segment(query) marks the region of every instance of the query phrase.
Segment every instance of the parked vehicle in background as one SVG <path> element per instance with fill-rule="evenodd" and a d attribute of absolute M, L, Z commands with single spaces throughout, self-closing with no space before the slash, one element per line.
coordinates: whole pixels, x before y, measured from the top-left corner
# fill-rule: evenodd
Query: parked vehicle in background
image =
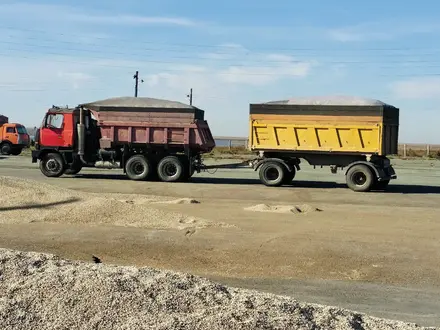
<path fill-rule="evenodd" d="M 29 147 L 30 139 L 26 129 L 23 125 L 16 123 L 9 123 L 9 118 L 0 114 L 0 153 L 3 155 L 19 155 L 25 147 Z"/>

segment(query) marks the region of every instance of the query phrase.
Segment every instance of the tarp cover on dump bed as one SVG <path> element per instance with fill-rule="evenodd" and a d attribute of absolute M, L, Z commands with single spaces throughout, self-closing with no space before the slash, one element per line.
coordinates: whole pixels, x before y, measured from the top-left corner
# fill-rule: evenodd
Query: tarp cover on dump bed
<path fill-rule="evenodd" d="M 368 98 L 353 96 L 333 95 L 335 96 L 324 96 L 304 97 L 300 97 L 292 98 L 284 100 L 267 102 L 266 104 L 272 104 L 295 105 L 308 105 L 347 106 L 391 106 L 379 100 Z"/>
<path fill-rule="evenodd" d="M 97 111 L 101 111 L 110 108 L 152 108 L 157 109 L 157 108 L 180 109 L 197 109 L 197 108 L 180 102 L 168 100 L 152 98 L 142 97 L 116 97 L 97 101 L 89 103 L 81 104 L 79 105 L 92 110 Z"/>

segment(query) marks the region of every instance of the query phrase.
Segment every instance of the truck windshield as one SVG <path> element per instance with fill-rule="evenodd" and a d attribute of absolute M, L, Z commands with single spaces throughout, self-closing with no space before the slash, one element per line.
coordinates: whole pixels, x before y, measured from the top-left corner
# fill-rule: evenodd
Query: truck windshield
<path fill-rule="evenodd" d="M 25 128 L 26 127 L 21 126 L 17 126 L 17 130 L 19 134 L 27 134 L 27 132 Z"/>

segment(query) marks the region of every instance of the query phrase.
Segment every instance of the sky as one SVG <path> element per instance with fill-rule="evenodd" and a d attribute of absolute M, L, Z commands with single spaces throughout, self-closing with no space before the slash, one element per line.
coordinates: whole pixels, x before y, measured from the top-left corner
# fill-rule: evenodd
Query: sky
<path fill-rule="evenodd" d="M 47 109 L 53 105 L 70 106 L 111 97 L 134 95 L 134 74 L 138 69 L 140 78 L 139 96 L 168 99 L 188 103 L 188 91 L 193 88 L 193 105 L 202 108 L 214 136 L 248 136 L 249 104 L 303 96 L 347 95 L 378 99 L 400 108 L 400 143 L 440 143 L 440 134 L 437 128 L 440 121 L 440 2 L 431 0 L 401 2 L 396 0 L 356 2 L 345 0 L 324 1 L 260 0 L 220 1 L 142 0 L 83 0 L 9 1 L 0 0 L 0 97 L 2 101 L 1 113 L 27 126 L 39 126 Z"/>

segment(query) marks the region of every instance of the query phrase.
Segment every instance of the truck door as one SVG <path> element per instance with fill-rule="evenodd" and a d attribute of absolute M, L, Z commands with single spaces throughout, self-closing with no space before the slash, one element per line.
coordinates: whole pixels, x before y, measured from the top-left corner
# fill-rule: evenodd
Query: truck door
<path fill-rule="evenodd" d="M 17 144 L 18 134 L 16 131 L 15 127 L 11 126 L 7 126 L 5 130 L 5 135 L 4 139 L 7 141 L 11 142 L 13 144 Z"/>
<path fill-rule="evenodd" d="M 54 114 L 49 113 L 46 117 L 44 124 L 40 132 L 40 145 L 47 147 L 63 147 L 65 143 L 64 142 L 63 128 L 64 128 L 64 114 Z"/>

